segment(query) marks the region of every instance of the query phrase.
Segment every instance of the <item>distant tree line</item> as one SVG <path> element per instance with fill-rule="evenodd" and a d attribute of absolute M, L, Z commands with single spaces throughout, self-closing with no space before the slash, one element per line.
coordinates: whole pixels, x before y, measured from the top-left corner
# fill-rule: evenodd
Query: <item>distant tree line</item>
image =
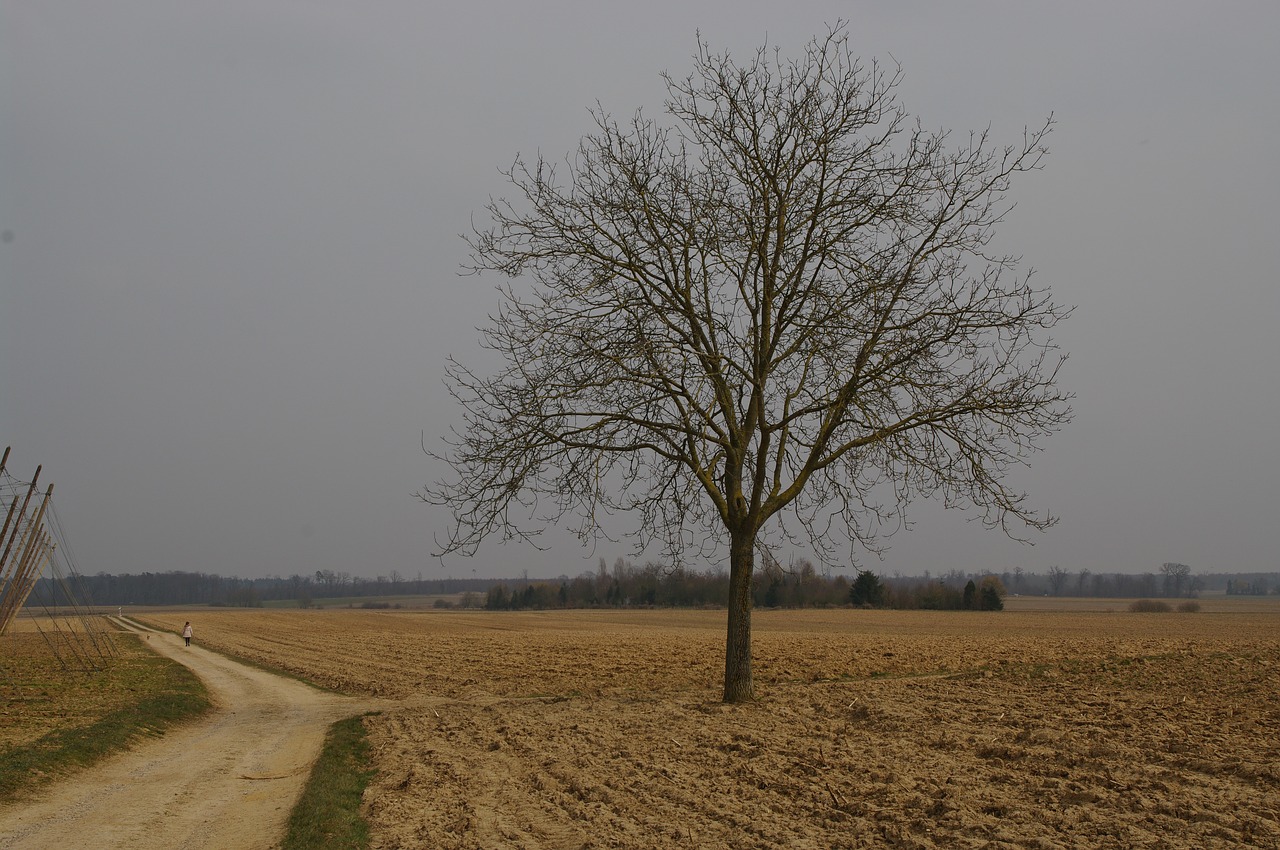
<path fill-rule="evenodd" d="M 1270 594 L 1280 594 L 1280 574 L 1242 574 L 1226 578 L 1225 591 L 1227 595 L 1249 595 L 1264 596 Z"/>
<path fill-rule="evenodd" d="M 324 570 L 310 574 L 249 579 L 180 571 L 133 574 L 78 576 L 79 596 L 99 605 L 204 605 L 248 607 L 283 601 L 306 607 L 325 604 L 326 600 L 421 596 L 462 596 L 464 606 L 495 610 L 609 607 L 722 607 L 728 591 L 728 573 L 722 569 L 671 568 L 651 561 L 640 566 L 618 557 L 610 568 L 602 557 L 596 570 L 552 579 L 409 579 L 396 572 L 370 579 Z M 1053 566 L 1043 575 L 1016 569 L 999 573 L 952 570 L 936 576 L 927 571 L 921 576 L 883 575 L 859 569 L 853 578 L 820 570 L 804 558 L 788 566 L 767 557 L 752 581 L 752 604 L 759 608 L 789 608 L 853 606 L 943 610 L 999 610 L 1006 594 L 1122 598 L 1190 598 L 1205 590 L 1236 595 L 1280 594 L 1280 573 L 1194 574 L 1181 564 L 1164 564 L 1159 573 L 1138 574 L 1069 572 Z M 60 583 L 41 578 L 27 603 L 31 606 L 66 604 L 67 592 Z"/>
<path fill-rule="evenodd" d="M 767 558 L 751 582 L 752 602 L 754 608 L 856 607 L 949 610 L 1002 610 L 1006 590 L 999 577 L 992 575 L 966 575 L 955 571 L 942 578 L 918 577 L 883 578 L 870 571 L 859 571 L 853 583 L 844 575 L 820 574 L 811 561 L 801 560 L 789 568 Z M 513 583 L 499 580 L 485 594 L 484 607 L 490 610 L 615 607 L 720 607 L 729 591 L 728 574 L 721 570 L 702 572 L 685 569 L 670 570 L 652 562 L 639 567 L 619 558 L 610 570 L 602 559 L 597 571 L 576 577 Z"/>
<path fill-rule="evenodd" d="M 469 592 L 483 595 L 493 583 L 493 579 L 407 579 L 396 572 L 371 579 L 355 577 L 348 573 L 323 570 L 313 574 L 248 579 L 182 571 L 115 575 L 104 573 L 77 577 L 78 586 L 83 589 L 81 596 L 98 605 L 173 605 L 194 604 L 235 607 L 258 607 L 270 601 L 292 601 L 305 608 L 328 599 L 416 595 L 449 595 Z M 65 605 L 68 593 L 61 583 L 41 578 L 28 605 Z"/>
<path fill-rule="evenodd" d="M 1003 573 L 1002 577 L 1012 592 L 1027 595 L 1121 598 L 1194 598 L 1202 591 L 1257 595 L 1280 593 L 1280 573 L 1221 573 L 1193 574 L 1190 566 L 1174 562 L 1163 563 L 1158 573 L 1129 574 L 1119 573 L 1093 573 L 1086 569 L 1074 572 L 1051 566 L 1046 574 L 1039 575 L 1015 569 L 1013 573 Z"/>

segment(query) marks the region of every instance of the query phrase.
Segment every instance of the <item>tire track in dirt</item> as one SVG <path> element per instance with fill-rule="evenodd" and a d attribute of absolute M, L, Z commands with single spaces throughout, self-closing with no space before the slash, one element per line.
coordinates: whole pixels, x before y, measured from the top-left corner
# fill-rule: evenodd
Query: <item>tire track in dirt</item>
<path fill-rule="evenodd" d="M 9 850 L 48 850 L 92 846 L 97 850 L 149 847 L 181 847 L 185 850 L 247 850 L 278 846 L 289 814 L 320 751 L 327 727 L 339 719 L 380 707 L 376 702 L 339 696 L 237 662 L 197 646 L 184 647 L 180 638 L 124 620 L 116 621 L 130 631 L 141 634 L 151 649 L 190 668 L 205 683 L 215 707 L 208 717 L 139 744 L 98 765 L 37 791 L 31 798 L 0 808 L 0 845 Z"/>

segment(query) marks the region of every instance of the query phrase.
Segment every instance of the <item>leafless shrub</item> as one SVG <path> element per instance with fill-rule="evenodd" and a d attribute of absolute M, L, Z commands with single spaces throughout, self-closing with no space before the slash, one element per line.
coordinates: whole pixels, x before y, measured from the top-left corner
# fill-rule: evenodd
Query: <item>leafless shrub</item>
<path fill-rule="evenodd" d="M 1140 599 L 1130 603 L 1128 610 L 1134 613 L 1167 613 L 1172 610 L 1168 604 L 1158 600 L 1144 599 Z"/>

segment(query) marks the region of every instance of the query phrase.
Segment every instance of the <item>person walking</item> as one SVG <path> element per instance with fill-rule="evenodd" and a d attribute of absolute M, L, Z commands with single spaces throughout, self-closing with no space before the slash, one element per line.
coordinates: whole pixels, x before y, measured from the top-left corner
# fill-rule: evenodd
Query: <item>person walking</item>
<path fill-rule="evenodd" d="M 192 627 L 190 621 L 187 621 L 184 626 L 182 633 L 185 642 L 185 646 L 189 647 L 191 644 L 191 640 L 193 633 Z"/>

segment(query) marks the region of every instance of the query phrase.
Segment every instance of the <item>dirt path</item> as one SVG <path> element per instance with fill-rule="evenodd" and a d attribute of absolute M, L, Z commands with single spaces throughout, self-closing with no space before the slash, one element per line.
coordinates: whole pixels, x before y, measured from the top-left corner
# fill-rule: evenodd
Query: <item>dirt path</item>
<path fill-rule="evenodd" d="M 122 621 L 125 628 L 148 635 L 149 646 L 191 668 L 207 686 L 216 708 L 208 718 L 155 739 L 41 791 L 37 799 L 0 809 L 0 847 L 12 850 L 92 846 L 96 849 L 159 847 L 187 850 L 257 850 L 278 846 L 289 813 L 300 794 L 330 723 L 374 707 L 369 702 L 331 695 L 297 682 L 246 666 L 196 646 L 185 648 L 181 638 Z"/>

